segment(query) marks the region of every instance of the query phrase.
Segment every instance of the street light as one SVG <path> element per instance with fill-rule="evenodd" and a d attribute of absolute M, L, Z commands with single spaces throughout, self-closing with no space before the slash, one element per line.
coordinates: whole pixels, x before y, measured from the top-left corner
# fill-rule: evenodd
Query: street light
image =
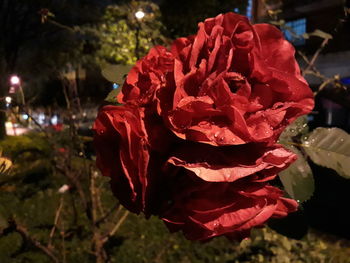
<path fill-rule="evenodd" d="M 10 82 L 11 84 L 15 86 L 18 85 L 20 85 L 20 79 L 17 75 L 13 75 L 12 77 L 11 75 Z"/>
<path fill-rule="evenodd" d="M 8 96 L 4 98 L 6 99 L 5 100 L 7 104 L 10 104 L 12 102 L 12 98 Z"/>
<path fill-rule="evenodd" d="M 15 93 L 17 89 L 18 90 L 19 90 L 21 98 L 21 101 L 22 105 L 25 105 L 25 100 L 23 90 L 21 84 L 21 79 L 16 75 L 12 75 L 10 78 L 10 82 L 11 86 L 9 92 L 10 93 Z"/>
<path fill-rule="evenodd" d="M 135 13 L 135 17 L 139 20 L 142 20 L 140 19 L 144 18 L 145 14 L 142 10 L 140 10 Z"/>
<path fill-rule="evenodd" d="M 141 26 L 140 21 L 144 18 L 145 14 L 142 10 L 139 10 L 134 14 L 136 18 L 136 25 L 137 23 L 136 30 L 136 37 L 135 54 L 136 58 L 138 61 L 140 57 L 139 54 L 139 46 L 140 38 L 139 40 L 140 28 Z"/>

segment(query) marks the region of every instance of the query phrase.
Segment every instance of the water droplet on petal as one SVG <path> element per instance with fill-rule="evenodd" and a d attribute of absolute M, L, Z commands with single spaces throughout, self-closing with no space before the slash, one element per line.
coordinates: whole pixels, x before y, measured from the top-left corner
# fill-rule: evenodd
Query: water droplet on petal
<path fill-rule="evenodd" d="M 213 230 L 216 231 L 218 230 L 219 226 L 219 222 L 217 221 L 216 220 L 213 224 Z"/>
<path fill-rule="evenodd" d="M 225 179 L 229 179 L 231 177 L 231 173 L 228 171 L 224 171 L 223 175 Z"/>

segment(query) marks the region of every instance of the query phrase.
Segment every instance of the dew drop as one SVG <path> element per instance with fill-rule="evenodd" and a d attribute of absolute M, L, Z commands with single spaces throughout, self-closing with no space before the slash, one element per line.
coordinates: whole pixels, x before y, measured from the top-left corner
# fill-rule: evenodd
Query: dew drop
<path fill-rule="evenodd" d="M 223 175 L 224 175 L 225 179 L 229 179 L 231 175 L 232 174 L 228 171 L 225 171 Z"/>
<path fill-rule="evenodd" d="M 214 135 L 215 138 L 217 138 L 219 134 L 219 132 L 216 132 Z"/>
<path fill-rule="evenodd" d="M 341 137 L 340 142 L 344 142 L 344 139 L 342 138 Z"/>
<path fill-rule="evenodd" d="M 300 200 L 296 200 L 298 204 L 299 202 L 300 204 Z"/>
<path fill-rule="evenodd" d="M 217 221 L 216 220 L 213 224 L 214 231 L 217 231 L 219 227 L 219 222 Z"/>
<path fill-rule="evenodd" d="M 220 142 L 224 141 L 224 137 L 220 137 L 219 140 Z"/>
<path fill-rule="evenodd" d="M 104 133 L 104 130 L 99 130 L 99 133 L 102 134 Z"/>

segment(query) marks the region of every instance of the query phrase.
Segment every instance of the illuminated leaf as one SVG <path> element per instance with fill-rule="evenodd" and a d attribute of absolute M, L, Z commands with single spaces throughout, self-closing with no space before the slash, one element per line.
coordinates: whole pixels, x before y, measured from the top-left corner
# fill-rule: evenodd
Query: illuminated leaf
<path fill-rule="evenodd" d="M 109 64 L 102 69 L 102 74 L 104 78 L 111 82 L 117 83 L 117 84 L 121 85 L 124 81 L 124 76 L 127 75 L 130 70 L 132 66 L 130 65 L 117 65 Z"/>
<path fill-rule="evenodd" d="M 299 158 L 285 170 L 279 173 L 280 179 L 286 191 L 292 198 L 301 202 L 308 200 L 312 195 L 314 191 L 314 180 L 312 172 L 310 167 L 304 157 L 301 153 L 295 146 L 289 146 L 285 148 L 287 148 L 294 152 Z"/>
<path fill-rule="evenodd" d="M 289 142 L 293 140 L 291 138 L 300 134 L 304 134 L 308 132 L 307 118 L 306 116 L 302 116 L 298 118 L 294 121 L 294 122 L 287 126 L 283 133 L 281 134 L 279 139 L 282 144 L 285 144 L 282 142 Z"/>
<path fill-rule="evenodd" d="M 105 101 L 113 104 L 118 104 L 117 100 L 117 96 L 120 91 L 120 88 L 116 89 L 114 89 L 109 93 L 105 99 Z"/>
<path fill-rule="evenodd" d="M 340 175 L 346 178 L 350 178 L 350 135 L 346 132 L 341 129 L 337 128 L 317 128 L 307 137 L 302 138 L 303 146 L 306 152 L 313 162 L 317 164 L 334 170 Z"/>

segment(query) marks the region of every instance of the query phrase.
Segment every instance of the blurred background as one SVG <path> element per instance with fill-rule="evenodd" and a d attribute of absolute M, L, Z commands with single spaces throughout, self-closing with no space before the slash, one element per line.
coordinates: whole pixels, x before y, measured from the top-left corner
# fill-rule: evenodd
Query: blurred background
<path fill-rule="evenodd" d="M 316 108 L 307 118 L 310 131 L 318 127 L 338 127 L 350 133 L 350 0 L 165 0 L 143 1 L 89 0 L 0 0 L 0 262 L 158 262 L 350 262 L 350 217 L 348 213 L 350 180 L 337 175 L 335 171 L 318 165 L 308 160 L 314 176 L 314 192 L 301 206 L 300 210 L 283 220 L 271 222 L 268 228 L 254 230 L 251 239 L 234 244 L 221 237 L 204 244 L 186 241 L 180 234 L 170 234 L 157 218 L 146 220 L 141 216 L 129 215 L 111 195 L 107 178 L 100 177 L 94 163 L 91 128 L 99 107 L 108 102 L 112 102 L 132 65 L 155 45 L 169 46 L 175 38 L 195 34 L 198 22 L 225 12 L 235 12 L 246 16 L 254 23 L 270 23 L 280 28 L 286 37 L 296 48 L 296 56 L 305 77 L 316 95 Z"/>

